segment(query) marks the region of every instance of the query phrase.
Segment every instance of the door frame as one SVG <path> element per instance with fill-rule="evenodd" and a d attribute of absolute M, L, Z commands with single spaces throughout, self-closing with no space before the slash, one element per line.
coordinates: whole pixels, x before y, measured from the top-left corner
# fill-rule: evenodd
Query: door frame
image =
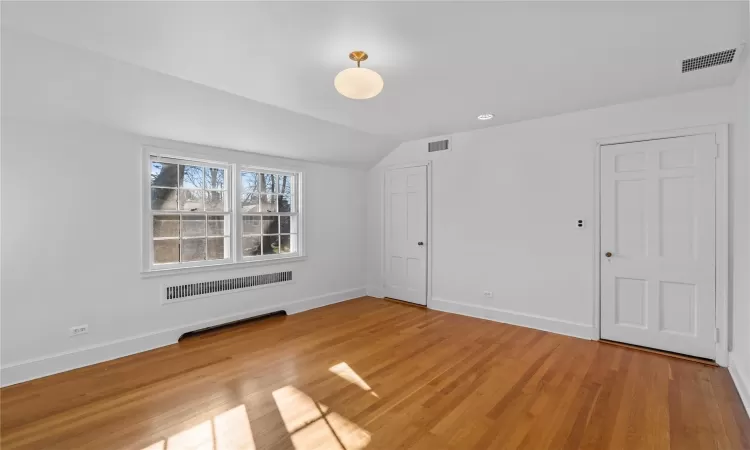
<path fill-rule="evenodd" d="M 433 244 L 432 231 L 432 161 L 422 161 L 405 164 L 393 165 L 385 167 L 383 172 L 381 190 L 381 213 L 382 217 L 381 226 L 381 272 L 382 276 L 381 289 L 385 297 L 386 273 L 386 222 L 386 185 L 387 173 L 392 170 L 409 168 L 414 167 L 426 167 L 426 218 L 427 222 L 426 253 L 426 295 L 425 304 L 429 309 L 432 297 L 432 253 L 431 249 Z"/>
<path fill-rule="evenodd" d="M 601 198 L 601 156 L 602 146 L 652 140 L 682 137 L 706 134 L 714 134 L 718 153 L 716 164 L 715 190 L 716 196 L 716 245 L 715 249 L 716 293 L 715 305 L 716 311 L 716 328 L 720 331 L 716 345 L 716 363 L 724 367 L 728 365 L 729 322 L 728 294 L 729 284 L 729 218 L 728 185 L 729 179 L 728 124 L 710 125 L 597 139 L 595 147 L 594 164 L 594 209 L 592 222 L 594 226 L 593 259 L 594 264 L 593 309 L 594 339 L 601 339 L 601 323 L 600 319 L 601 303 L 601 218 L 600 214 Z"/>

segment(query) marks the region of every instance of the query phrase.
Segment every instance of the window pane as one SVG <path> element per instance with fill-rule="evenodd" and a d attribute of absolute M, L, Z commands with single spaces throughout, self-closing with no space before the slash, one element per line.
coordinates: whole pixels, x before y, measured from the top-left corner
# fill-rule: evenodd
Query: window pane
<path fill-rule="evenodd" d="M 187 216 L 183 215 L 181 223 L 182 237 L 206 236 L 206 216 Z"/>
<path fill-rule="evenodd" d="M 243 216 L 243 234 L 261 234 L 261 216 Z"/>
<path fill-rule="evenodd" d="M 282 216 L 279 218 L 280 222 L 280 232 L 283 233 L 289 233 L 292 231 L 291 228 L 291 217 L 289 216 Z"/>
<path fill-rule="evenodd" d="M 153 218 L 153 237 L 179 237 L 180 217 L 179 215 L 155 215 Z"/>
<path fill-rule="evenodd" d="M 208 233 L 207 231 L 208 236 L 222 236 L 229 235 L 229 224 L 228 220 L 225 220 L 225 216 L 208 216 L 207 221 Z"/>
<path fill-rule="evenodd" d="M 241 203 L 242 212 L 259 212 L 259 194 L 254 192 L 247 192 L 242 194 L 242 198 Z"/>
<path fill-rule="evenodd" d="M 260 182 L 261 184 L 261 192 L 273 193 L 277 192 L 276 187 L 276 176 L 272 174 L 261 174 Z"/>
<path fill-rule="evenodd" d="M 280 253 L 291 253 L 296 251 L 296 235 L 280 235 Z"/>
<path fill-rule="evenodd" d="M 204 171 L 202 166 L 180 165 L 180 187 L 185 188 L 204 188 Z"/>
<path fill-rule="evenodd" d="M 293 195 L 294 177 L 290 175 L 278 175 L 278 185 L 280 194 Z"/>
<path fill-rule="evenodd" d="M 203 205 L 204 191 L 202 190 L 194 190 L 180 189 L 179 194 L 180 192 L 179 198 L 180 202 L 179 207 L 180 210 L 189 211 L 204 211 Z"/>
<path fill-rule="evenodd" d="M 151 188 L 151 210 L 177 210 L 177 189 L 157 188 Z"/>
<path fill-rule="evenodd" d="M 241 181 L 243 193 L 246 192 L 259 192 L 259 174 L 254 172 L 246 172 L 242 171 L 240 177 L 241 175 Z"/>
<path fill-rule="evenodd" d="M 262 220 L 263 234 L 279 234 L 279 216 L 264 216 Z"/>
<path fill-rule="evenodd" d="M 225 192 L 221 191 L 205 191 L 205 205 L 206 211 L 226 211 L 227 209 L 225 201 Z"/>
<path fill-rule="evenodd" d="M 181 239 L 182 255 L 181 262 L 198 261 L 206 260 L 206 238 L 195 238 L 193 239 Z"/>
<path fill-rule="evenodd" d="M 257 256 L 261 254 L 261 236 L 247 236 L 242 238 L 243 250 L 243 256 Z"/>
<path fill-rule="evenodd" d="M 278 198 L 278 204 L 279 212 L 293 212 L 294 210 L 293 200 L 292 196 L 288 195 L 280 195 Z"/>
<path fill-rule="evenodd" d="M 225 169 L 206 167 L 204 173 L 205 171 L 205 189 L 212 189 L 225 190 L 224 178 L 225 179 Z"/>
<path fill-rule="evenodd" d="M 180 247 L 178 239 L 169 239 L 167 240 L 157 240 L 153 241 L 154 249 L 154 264 L 175 263 L 179 262 L 179 257 Z"/>
<path fill-rule="evenodd" d="M 228 251 L 225 254 L 225 250 L 229 249 L 228 238 L 220 237 L 222 238 L 207 238 L 207 260 L 219 260 L 224 259 L 229 257 Z"/>
<path fill-rule="evenodd" d="M 275 254 L 279 253 L 279 238 L 278 234 L 273 236 L 262 236 L 263 242 L 263 255 Z"/>
<path fill-rule="evenodd" d="M 151 162 L 151 186 L 177 187 L 177 182 L 178 166 L 175 164 L 170 164 L 158 162 Z"/>
<path fill-rule="evenodd" d="M 278 196 L 271 194 L 261 194 L 261 212 L 277 212 L 276 197 Z"/>

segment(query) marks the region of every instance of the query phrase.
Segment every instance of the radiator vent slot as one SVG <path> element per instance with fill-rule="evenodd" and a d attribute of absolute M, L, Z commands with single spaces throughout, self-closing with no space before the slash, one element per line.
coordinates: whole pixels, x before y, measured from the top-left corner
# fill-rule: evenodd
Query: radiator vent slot
<path fill-rule="evenodd" d="M 728 64 L 734 61 L 735 57 L 739 55 L 742 47 L 739 47 L 696 57 L 682 60 L 682 73 L 685 73 L 710 67 L 721 65 Z"/>
<path fill-rule="evenodd" d="M 292 280 L 292 271 L 255 275 L 225 279 L 169 286 L 165 286 L 164 293 L 164 302 L 168 303 L 229 292 L 255 288 L 277 284 L 291 282 Z"/>
<path fill-rule="evenodd" d="M 450 150 L 450 146 L 451 142 L 450 138 L 440 140 L 431 142 L 428 143 L 428 152 L 434 152 Z"/>

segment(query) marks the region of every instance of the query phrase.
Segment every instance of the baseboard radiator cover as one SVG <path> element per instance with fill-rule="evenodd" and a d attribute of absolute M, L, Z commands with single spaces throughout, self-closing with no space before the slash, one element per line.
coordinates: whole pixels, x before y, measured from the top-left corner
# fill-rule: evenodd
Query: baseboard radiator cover
<path fill-rule="evenodd" d="M 293 276 L 292 271 L 285 271 L 272 273 L 229 278 L 190 283 L 175 285 L 165 285 L 162 290 L 162 303 L 166 304 L 227 293 L 275 285 L 290 283 L 293 281 Z"/>

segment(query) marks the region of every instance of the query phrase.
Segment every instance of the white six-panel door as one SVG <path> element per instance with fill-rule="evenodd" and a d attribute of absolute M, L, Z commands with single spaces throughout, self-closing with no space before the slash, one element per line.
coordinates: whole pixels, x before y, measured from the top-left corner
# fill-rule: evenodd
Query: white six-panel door
<path fill-rule="evenodd" d="M 427 165 L 388 170 L 385 177 L 385 268 L 385 296 L 426 306 L 427 285 Z"/>
<path fill-rule="evenodd" d="M 717 148 L 713 134 L 674 138 L 601 146 L 601 338 L 711 359 L 715 359 L 715 235 L 715 171 Z"/>

